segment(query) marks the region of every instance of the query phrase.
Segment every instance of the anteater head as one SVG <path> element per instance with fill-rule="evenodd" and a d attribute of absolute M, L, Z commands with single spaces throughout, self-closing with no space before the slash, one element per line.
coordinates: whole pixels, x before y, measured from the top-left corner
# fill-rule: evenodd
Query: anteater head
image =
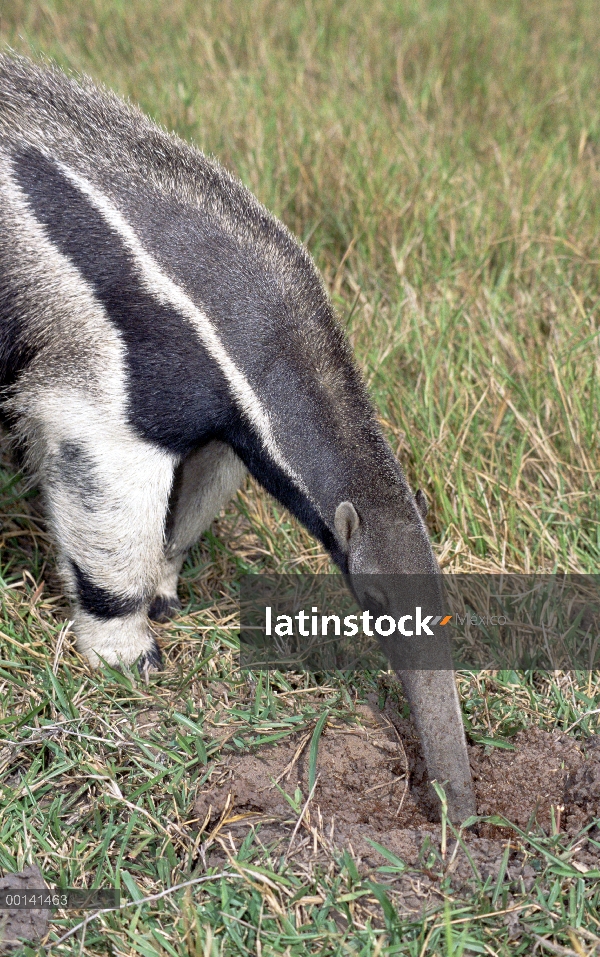
<path fill-rule="evenodd" d="M 346 558 L 346 568 L 349 584 L 361 606 L 378 614 L 399 614 L 398 600 L 406 588 L 398 587 L 399 576 L 419 576 L 420 592 L 429 576 L 440 576 L 440 570 L 434 554 L 425 523 L 427 508 L 425 497 L 419 490 L 414 497 L 406 485 L 396 501 L 377 506 L 357 505 L 349 501 L 342 501 L 336 509 L 335 520 L 336 537 Z M 434 578 L 426 589 L 428 594 L 431 586 L 437 592 L 439 579 Z"/>

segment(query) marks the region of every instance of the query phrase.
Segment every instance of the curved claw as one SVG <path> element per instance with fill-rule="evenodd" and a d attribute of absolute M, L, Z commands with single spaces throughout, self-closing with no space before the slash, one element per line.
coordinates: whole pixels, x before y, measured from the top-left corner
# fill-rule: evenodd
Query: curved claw
<path fill-rule="evenodd" d="M 153 639 L 151 648 L 139 657 L 136 664 L 140 676 L 148 683 L 149 672 L 162 670 L 163 661 L 161 651 L 155 638 Z"/>

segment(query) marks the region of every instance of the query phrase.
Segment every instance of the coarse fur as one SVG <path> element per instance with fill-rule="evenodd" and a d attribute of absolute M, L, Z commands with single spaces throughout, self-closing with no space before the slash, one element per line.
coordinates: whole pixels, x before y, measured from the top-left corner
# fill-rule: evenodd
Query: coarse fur
<path fill-rule="evenodd" d="M 9 54 L 0 56 L 0 413 L 24 450 L 29 471 L 43 491 L 62 576 L 72 600 L 78 648 L 94 666 L 102 659 L 116 666 L 137 663 L 143 673 L 161 663 L 147 616 L 162 618 L 177 608 L 177 577 L 186 553 L 249 472 L 320 540 L 347 577 L 363 607 L 371 604 L 396 613 L 393 596 L 363 583 L 376 573 L 438 573 L 425 524 L 425 498 L 414 497 L 376 419 L 347 343 L 308 251 L 233 177 L 220 166 L 85 77 L 70 78 L 58 70 Z M 460 820 L 475 810 L 460 709 L 452 672 L 414 672 L 401 675 L 423 743 L 430 776 L 446 782 L 450 818 Z"/>
<path fill-rule="evenodd" d="M 75 628 L 80 648 L 94 664 L 98 654 L 115 665 L 155 651 L 145 618 L 149 609 L 160 617 L 176 606 L 178 573 L 186 551 L 200 536 L 249 471 L 321 540 L 343 571 L 436 570 L 423 520 L 400 468 L 381 433 L 350 353 L 309 253 L 221 166 L 84 77 L 70 78 L 59 70 L 6 54 L 0 60 L 0 383 L 3 412 L 26 451 L 28 467 L 44 491 L 62 573 L 75 605 Z M 343 524 L 341 502 L 356 514 L 356 529 Z M 393 528 L 392 553 L 381 544 Z"/>

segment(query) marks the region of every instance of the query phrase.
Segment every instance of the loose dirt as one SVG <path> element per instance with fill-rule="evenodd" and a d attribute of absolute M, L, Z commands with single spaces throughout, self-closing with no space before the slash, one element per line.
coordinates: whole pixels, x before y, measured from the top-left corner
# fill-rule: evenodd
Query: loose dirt
<path fill-rule="evenodd" d="M 394 903 L 403 913 L 420 913 L 441 901 L 440 873 L 450 877 L 453 890 L 465 893 L 470 886 L 498 878 L 507 842 L 511 843 L 506 877 L 522 892 L 527 892 L 537 874 L 514 829 L 486 823 L 464 833 L 459 844 L 449 831 L 444 850 L 440 824 L 433 822 L 434 808 L 416 733 L 411 723 L 387 708 L 383 713 L 374 705 L 357 708 L 360 725 L 328 725 L 319 740 L 316 787 L 307 805 L 310 735 L 291 737 L 253 753 L 231 755 L 216 766 L 210 781 L 195 801 L 193 816 L 202 834 L 206 863 L 223 862 L 253 827 L 256 841 L 276 858 L 283 856 L 304 866 L 327 862 L 347 849 L 362 876 L 389 862 L 375 843 L 405 862 L 407 872 L 394 879 Z M 470 744 L 469 749 L 479 815 L 502 815 L 526 833 L 561 833 L 567 840 L 600 815 L 600 736 L 581 742 L 565 734 L 531 728 L 512 737 L 513 751 Z M 595 826 L 578 844 L 568 861 L 583 872 L 600 866 L 598 848 L 599 829 Z"/>

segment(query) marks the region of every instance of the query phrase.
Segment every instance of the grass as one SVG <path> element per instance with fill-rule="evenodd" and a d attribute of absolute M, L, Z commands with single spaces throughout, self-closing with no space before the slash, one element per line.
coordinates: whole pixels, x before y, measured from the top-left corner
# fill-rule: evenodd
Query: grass
<path fill-rule="evenodd" d="M 596 572 L 600 547 L 598 412 L 600 401 L 600 95 L 597 82 L 600 24 L 595 0 L 402 0 L 204 2 L 117 0 L 0 0 L 0 42 L 23 52 L 53 57 L 61 66 L 84 71 L 137 102 L 156 119 L 219 158 L 307 243 L 319 266 L 363 368 L 387 434 L 414 486 L 426 490 L 435 549 L 446 570 Z M 0 630 L 0 867 L 13 871 L 35 857 L 50 882 L 121 887 L 124 901 L 167 891 L 165 897 L 93 920 L 79 936 L 48 948 L 52 954 L 202 955 L 233 954 L 394 954 L 530 953 L 589 954 L 598 949 L 598 880 L 556 864 L 568 852 L 562 835 L 513 836 L 537 862 L 533 887 L 517 892 L 502 878 L 494 888 L 481 879 L 463 900 L 447 894 L 445 906 L 423 921 L 400 921 L 383 882 L 360 878 L 349 854 L 324 871 L 307 873 L 250 843 L 226 857 L 225 876 L 206 879 L 200 840 L 187 823 L 194 793 L 227 752 L 301 729 L 312 734 L 326 707 L 350 721 L 355 690 L 336 680 L 292 689 L 285 676 L 274 676 L 259 696 L 234 670 L 235 578 L 246 569 L 327 570 L 329 561 L 317 544 L 257 488 L 249 485 L 189 558 L 180 589 L 186 613 L 161 632 L 170 667 L 146 688 L 129 675 L 87 673 L 71 647 L 67 615 L 37 499 L 4 457 L 0 480 L 2 615 Z M 583 737 L 598 732 L 598 675 L 484 675 L 458 678 L 465 717 L 472 736 L 508 736 L 529 723 Z M 518 939 L 510 936 L 507 907 L 526 906 Z M 64 916 L 50 934 L 54 941 L 74 924 Z M 152 732 L 138 730 L 143 714 L 152 714 Z M 189 890 L 168 890 L 190 879 L 204 882 Z"/>

